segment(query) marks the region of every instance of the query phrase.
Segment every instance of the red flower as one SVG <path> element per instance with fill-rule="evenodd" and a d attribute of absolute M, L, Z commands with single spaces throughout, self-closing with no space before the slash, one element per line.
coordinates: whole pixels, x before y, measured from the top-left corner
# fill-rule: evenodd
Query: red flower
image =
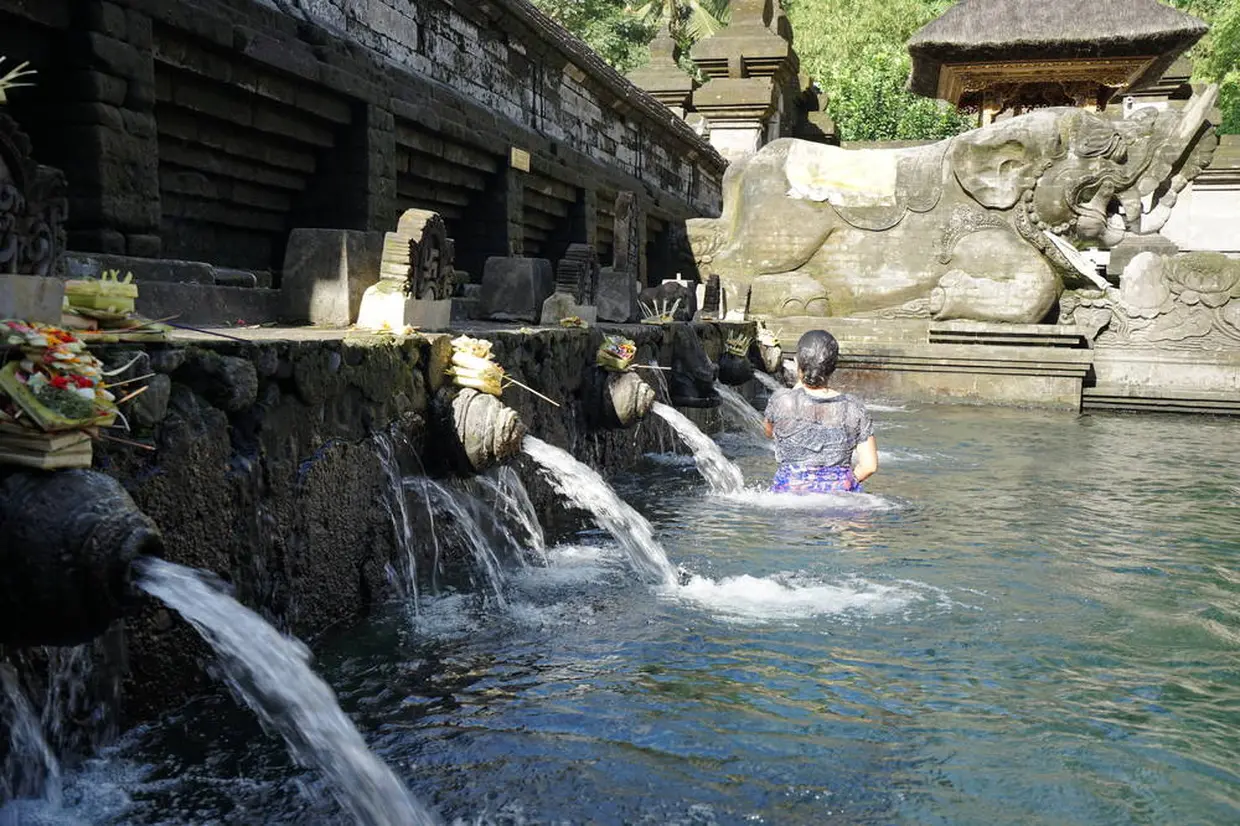
<path fill-rule="evenodd" d="M 56 389 L 65 390 L 69 388 L 70 380 L 68 376 L 62 375 L 58 375 L 50 378 L 50 385 Z"/>
<path fill-rule="evenodd" d="M 93 386 L 92 380 L 84 376 L 78 375 L 74 375 L 72 378 L 73 383 L 79 388 L 85 388 Z"/>

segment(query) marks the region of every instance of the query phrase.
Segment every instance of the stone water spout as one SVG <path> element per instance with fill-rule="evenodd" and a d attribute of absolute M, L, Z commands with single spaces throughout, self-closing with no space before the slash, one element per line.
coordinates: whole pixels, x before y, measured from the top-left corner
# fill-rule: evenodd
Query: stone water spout
<path fill-rule="evenodd" d="M 655 390 L 634 372 L 610 372 L 596 367 L 590 369 L 584 389 L 586 414 L 593 426 L 608 429 L 624 429 L 630 427 L 648 415 L 656 398 Z"/>
<path fill-rule="evenodd" d="M 101 634 L 136 603 L 137 593 L 132 584 L 134 561 L 163 555 L 163 540 L 155 523 L 141 511 L 114 478 L 89 470 L 66 470 L 57 472 L 17 472 L 0 479 L 0 644 L 19 647 L 43 645 L 64 646 L 80 644 Z"/>
<path fill-rule="evenodd" d="M 450 473 L 466 476 L 475 474 L 507 461 L 520 453 L 526 428 L 516 413 L 497 397 L 468 388 L 443 387 L 436 395 L 432 404 L 430 430 L 430 451 L 439 464 Z"/>
<path fill-rule="evenodd" d="M 711 362 L 692 327 L 683 323 L 677 323 L 670 326 L 672 349 L 671 371 L 668 384 L 672 404 L 676 407 L 711 408 L 718 406 L 721 401 L 713 385 L 718 375 L 718 367 Z"/>

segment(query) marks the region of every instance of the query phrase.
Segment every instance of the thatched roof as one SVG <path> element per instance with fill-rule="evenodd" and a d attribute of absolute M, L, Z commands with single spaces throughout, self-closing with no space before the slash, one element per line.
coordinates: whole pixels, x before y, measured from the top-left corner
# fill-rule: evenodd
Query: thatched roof
<path fill-rule="evenodd" d="M 1201 20 L 1153 0 L 962 0 L 938 18 L 912 35 L 907 46 L 914 63 L 908 87 L 916 93 L 935 98 L 940 65 L 948 64 L 1045 59 L 1154 56 L 1158 57 L 1132 86 L 1155 81 L 1176 59 L 1209 30 Z"/>

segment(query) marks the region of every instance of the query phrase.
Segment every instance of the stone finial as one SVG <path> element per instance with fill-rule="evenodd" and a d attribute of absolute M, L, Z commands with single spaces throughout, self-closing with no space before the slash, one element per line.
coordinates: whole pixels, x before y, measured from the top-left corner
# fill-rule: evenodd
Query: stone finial
<path fill-rule="evenodd" d="M 694 79 L 677 64 L 676 55 L 677 45 L 670 32 L 667 21 L 664 21 L 658 33 L 650 45 L 650 61 L 626 75 L 628 80 L 636 86 L 646 91 L 670 109 L 679 117 L 684 117 L 689 105 L 691 95 L 696 85 Z"/>

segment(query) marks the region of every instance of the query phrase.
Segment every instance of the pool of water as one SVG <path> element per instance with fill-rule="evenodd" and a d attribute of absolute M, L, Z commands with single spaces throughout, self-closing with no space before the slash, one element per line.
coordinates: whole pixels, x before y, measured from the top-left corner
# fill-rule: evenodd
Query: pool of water
<path fill-rule="evenodd" d="M 396 610 L 329 643 L 315 663 L 374 749 L 445 822 L 468 824 L 1228 824 L 1240 820 L 1240 422 L 1194 418 L 1105 416 L 896 405 L 876 411 L 882 467 L 862 495 L 795 499 L 757 492 L 713 497 L 684 457 L 657 456 L 612 483 L 648 518 L 686 583 L 663 590 L 638 583 L 607 536 L 590 532 L 562 538 L 549 569 L 510 570 L 504 611 L 469 595 L 425 596 L 416 621 Z M 129 732 L 116 747 L 69 776 L 64 817 L 91 824 L 342 823 L 343 817 L 313 775 L 290 764 L 283 749 L 225 695 L 202 698 L 160 724 Z M 775 469 L 769 446 L 737 433 L 719 440 L 757 488 Z"/>

